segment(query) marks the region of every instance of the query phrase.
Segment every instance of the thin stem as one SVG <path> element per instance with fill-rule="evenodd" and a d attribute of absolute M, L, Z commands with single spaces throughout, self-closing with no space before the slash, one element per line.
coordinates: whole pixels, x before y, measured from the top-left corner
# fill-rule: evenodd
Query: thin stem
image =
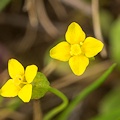
<path fill-rule="evenodd" d="M 34 120 L 42 120 L 42 112 L 40 108 L 40 100 L 34 100 L 33 103 L 33 108 L 34 116 Z"/>
<path fill-rule="evenodd" d="M 50 87 L 48 91 L 53 93 L 57 96 L 63 100 L 63 103 L 60 105 L 56 107 L 46 114 L 43 120 L 50 120 L 51 119 L 65 108 L 68 104 L 68 100 L 66 96 L 61 92 L 58 90 L 54 88 Z"/>
<path fill-rule="evenodd" d="M 113 64 L 108 70 L 106 70 L 100 78 L 97 79 L 99 80 L 97 80 L 89 86 L 86 88 L 81 92 L 74 98 L 66 109 L 62 112 L 60 116 L 59 115 L 57 120 L 67 120 L 67 118 L 68 118 L 70 114 L 79 103 L 93 91 L 97 88 L 105 81 L 108 76 L 113 70 L 116 65 L 117 64 Z"/>

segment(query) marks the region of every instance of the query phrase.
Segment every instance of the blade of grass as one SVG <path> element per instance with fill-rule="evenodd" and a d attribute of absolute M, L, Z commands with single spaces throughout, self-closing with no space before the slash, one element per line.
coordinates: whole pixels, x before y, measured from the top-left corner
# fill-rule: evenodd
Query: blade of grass
<path fill-rule="evenodd" d="M 86 88 L 81 92 L 73 99 L 65 110 L 59 115 L 57 120 L 67 120 L 70 114 L 79 103 L 93 91 L 101 85 L 111 73 L 115 67 L 117 65 L 115 63 L 111 65 L 108 69 L 108 70 L 105 71 L 101 76 L 102 77 L 99 77 L 96 81 Z"/>

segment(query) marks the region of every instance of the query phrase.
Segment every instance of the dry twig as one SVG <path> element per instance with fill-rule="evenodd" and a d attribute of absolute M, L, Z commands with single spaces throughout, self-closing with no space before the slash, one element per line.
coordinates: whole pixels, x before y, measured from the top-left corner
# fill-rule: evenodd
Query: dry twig
<path fill-rule="evenodd" d="M 33 103 L 33 110 L 34 116 L 33 114 L 34 120 L 42 120 L 43 115 L 42 114 L 40 103 L 40 100 L 34 100 Z"/>
<path fill-rule="evenodd" d="M 103 37 L 101 31 L 100 21 L 99 14 L 99 0 L 92 0 L 92 13 L 93 25 L 94 33 L 96 37 L 97 38 L 101 40 L 104 44 L 104 47 L 102 51 L 101 52 L 101 56 L 105 58 L 107 57 L 107 53 L 106 48 Z"/>
<path fill-rule="evenodd" d="M 82 0 L 73 0 L 75 1 L 71 0 L 61 0 L 61 2 L 65 3 L 65 4 L 70 6 L 81 11 L 82 12 L 86 15 L 91 15 L 91 8 L 87 3 Z"/>
<path fill-rule="evenodd" d="M 59 33 L 57 28 L 55 27 L 51 21 L 48 16 L 45 8 L 44 1 L 42 0 L 35 0 L 36 9 L 38 17 L 38 19 L 42 26 L 49 35 L 54 38 L 58 36 Z"/>
<path fill-rule="evenodd" d="M 64 6 L 62 4 L 60 0 L 49 0 L 50 3 L 54 10 L 54 11 L 59 19 L 61 20 L 65 18 L 66 18 L 67 14 L 67 13 Z"/>
<path fill-rule="evenodd" d="M 33 0 L 26 0 L 25 3 L 24 8 L 23 9 L 28 12 L 29 20 L 31 25 L 34 27 L 38 26 L 38 22 L 37 13 L 35 8 L 36 6 L 35 5 L 35 1 Z"/>

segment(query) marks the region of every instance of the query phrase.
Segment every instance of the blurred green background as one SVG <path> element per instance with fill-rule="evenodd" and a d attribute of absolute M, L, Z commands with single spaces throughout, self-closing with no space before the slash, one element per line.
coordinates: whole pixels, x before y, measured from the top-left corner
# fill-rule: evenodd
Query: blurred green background
<path fill-rule="evenodd" d="M 91 94 L 79 105 L 77 107 L 70 116 L 68 120 L 120 120 L 120 101 L 119 103 L 120 95 L 120 41 L 120 0 L 98 0 L 98 8 L 97 10 L 95 0 L 0 0 L 0 87 L 8 80 L 7 63 L 10 58 L 14 58 L 20 61 L 25 67 L 30 64 L 35 64 L 39 67 L 39 71 L 42 71 L 48 78 L 52 86 L 62 91 L 71 100 L 83 89 L 86 87 L 103 73 L 113 62 L 117 62 L 117 67 L 104 84 L 99 88 Z M 65 40 L 64 36 L 68 26 L 73 21 L 79 23 L 85 32 L 87 36 L 92 36 L 104 41 L 105 45 L 104 49 L 100 54 L 95 57 L 95 61 L 90 60 L 90 64 L 86 72 L 82 76 L 78 77 L 73 75 L 69 67 L 66 63 L 62 63 L 57 61 L 53 61 L 49 56 L 49 52 L 50 48 L 61 40 Z M 33 115 L 32 100 L 30 103 L 26 104 L 19 100 L 19 98 L 4 98 L 0 97 L 0 120 L 33 120 Z M 41 110 L 43 115 L 55 106 L 59 105 L 61 101 L 55 96 L 51 94 L 47 94 L 44 98 L 41 98 Z M 97 21 L 98 15 L 100 21 Z M 99 29 L 101 34 L 99 37 Z"/>

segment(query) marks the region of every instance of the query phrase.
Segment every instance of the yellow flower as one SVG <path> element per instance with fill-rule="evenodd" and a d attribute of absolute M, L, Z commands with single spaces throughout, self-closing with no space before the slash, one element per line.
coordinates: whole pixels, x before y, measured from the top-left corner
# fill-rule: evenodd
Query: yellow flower
<path fill-rule="evenodd" d="M 12 79 L 10 79 L 5 83 L 1 89 L 0 93 L 1 91 L 1 96 L 6 97 L 14 97 L 18 95 L 19 98 L 25 102 L 29 102 L 31 98 L 32 92 L 32 84 L 31 84 L 37 73 L 38 68 L 37 67 L 36 65 L 31 65 L 27 66 L 25 71 L 24 72 L 24 68 L 20 62 L 19 62 L 15 59 L 10 59 L 8 63 L 8 71 L 11 78 Z"/>
<path fill-rule="evenodd" d="M 103 47 L 103 43 L 100 41 L 92 37 L 87 37 L 86 39 L 86 36 L 84 32 L 80 26 L 77 23 L 73 22 L 68 26 L 68 27 L 67 31 L 65 35 L 66 41 L 61 42 L 54 47 L 50 50 L 50 56 L 55 59 L 62 61 L 68 61 L 70 66 L 70 67 L 75 75 L 79 75 L 83 74 L 85 70 L 89 63 L 89 58 L 94 57 L 96 55 L 101 51 Z"/>

